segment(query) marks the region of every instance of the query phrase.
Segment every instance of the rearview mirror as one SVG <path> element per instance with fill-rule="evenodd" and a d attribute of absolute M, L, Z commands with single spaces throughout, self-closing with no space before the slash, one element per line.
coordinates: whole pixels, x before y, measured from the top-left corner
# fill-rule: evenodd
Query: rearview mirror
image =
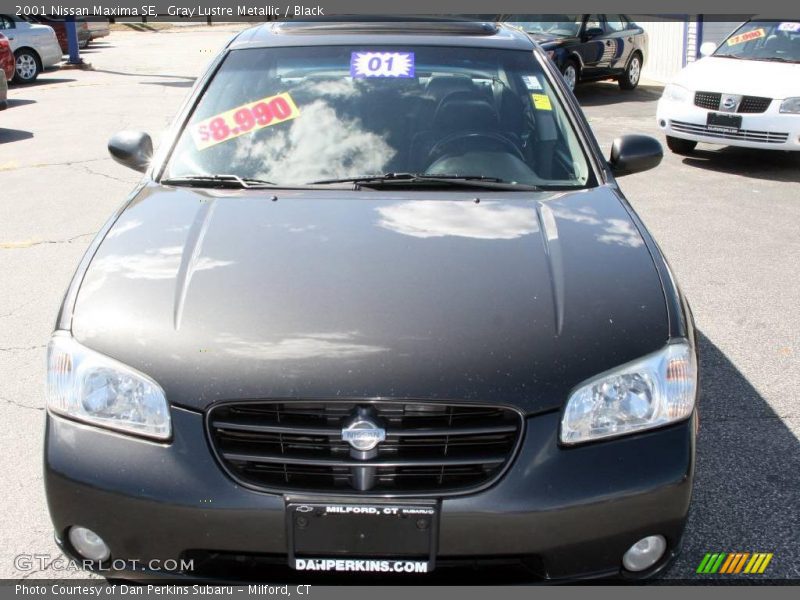
<path fill-rule="evenodd" d="M 151 138 L 147 133 L 138 131 L 121 131 L 112 136 L 108 143 L 108 150 L 114 160 L 119 163 L 125 166 L 140 172 L 145 172 L 153 155 L 153 147 Z"/>
<path fill-rule="evenodd" d="M 585 39 L 589 39 L 603 35 L 603 29 L 599 27 L 592 27 L 586 29 L 584 33 Z"/>
<path fill-rule="evenodd" d="M 660 142 L 649 136 L 637 134 L 632 134 L 616 138 L 612 145 L 609 163 L 615 176 L 621 176 L 648 170 L 658 166 L 663 157 L 663 150 Z"/>
<path fill-rule="evenodd" d="M 700 48 L 700 54 L 704 57 L 712 55 L 716 51 L 717 45 L 713 42 L 704 42 Z"/>

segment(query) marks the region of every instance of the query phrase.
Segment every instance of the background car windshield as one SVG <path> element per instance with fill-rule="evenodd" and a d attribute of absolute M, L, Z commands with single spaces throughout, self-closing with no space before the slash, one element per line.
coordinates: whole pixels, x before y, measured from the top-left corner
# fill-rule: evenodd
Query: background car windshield
<path fill-rule="evenodd" d="M 755 60 L 764 60 L 794 62 L 800 62 L 800 20 L 796 21 L 755 21 L 746 23 L 738 29 L 721 44 L 713 55 L 720 57 L 730 57 Z"/>
<path fill-rule="evenodd" d="M 526 15 L 512 15 L 505 21 L 529 33 L 545 33 L 556 36 L 563 37 L 574 37 L 578 35 L 582 21 L 582 15 L 535 14 L 530 14 Z"/>
<path fill-rule="evenodd" d="M 165 177 L 222 174 L 261 179 L 281 185 L 305 184 L 326 179 L 379 175 L 394 172 L 493 177 L 520 184 L 584 187 L 590 178 L 586 155 L 532 51 L 442 47 L 338 47 L 267 48 L 233 50 L 224 61 L 196 107 L 169 161 Z"/>

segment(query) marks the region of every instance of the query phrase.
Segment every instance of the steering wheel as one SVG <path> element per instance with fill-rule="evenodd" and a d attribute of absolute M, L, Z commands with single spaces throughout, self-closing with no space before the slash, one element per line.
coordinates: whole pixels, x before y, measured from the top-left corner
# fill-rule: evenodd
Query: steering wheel
<path fill-rule="evenodd" d="M 524 162 L 525 160 L 521 150 L 512 141 L 500 134 L 492 132 L 456 132 L 446 136 L 434 145 L 431 149 L 428 155 L 428 165 L 433 164 L 440 158 L 448 153 L 449 147 L 459 142 L 472 146 L 483 151 L 494 149 L 512 153 Z M 465 149 L 459 149 L 463 152 Z"/>

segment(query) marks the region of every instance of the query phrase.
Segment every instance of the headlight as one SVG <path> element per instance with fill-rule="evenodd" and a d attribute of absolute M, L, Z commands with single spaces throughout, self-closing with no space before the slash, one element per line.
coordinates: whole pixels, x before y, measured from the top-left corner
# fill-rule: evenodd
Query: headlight
<path fill-rule="evenodd" d="M 560 439 L 563 444 L 575 444 L 605 438 L 618 436 L 653 428 L 686 419 L 693 412 L 697 383 L 697 366 L 694 351 L 685 340 L 669 344 L 662 350 L 603 374 L 581 385 L 569 398 L 561 421 Z"/>
<path fill-rule="evenodd" d="M 664 98 L 677 102 L 690 102 L 692 94 L 688 89 L 676 84 L 668 84 L 665 88 L 663 94 Z"/>
<path fill-rule="evenodd" d="M 793 97 L 785 99 L 781 104 L 780 107 L 780 113 L 800 114 L 800 97 Z"/>
<path fill-rule="evenodd" d="M 65 332 L 55 332 L 48 347 L 46 400 L 50 411 L 95 425 L 158 439 L 168 439 L 171 433 L 171 424 L 168 405 L 163 391 L 157 383 L 145 375 L 115 360 L 84 347 Z"/>

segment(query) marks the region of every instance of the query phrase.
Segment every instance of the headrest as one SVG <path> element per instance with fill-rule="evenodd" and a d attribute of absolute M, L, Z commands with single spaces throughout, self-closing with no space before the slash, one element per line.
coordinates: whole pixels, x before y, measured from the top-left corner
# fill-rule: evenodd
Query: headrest
<path fill-rule="evenodd" d="M 437 98 L 443 98 L 450 93 L 460 91 L 473 91 L 475 86 L 471 78 L 465 75 L 451 75 L 449 76 L 433 76 L 427 83 L 425 89 L 425 95 Z"/>
<path fill-rule="evenodd" d="M 462 130 L 499 130 L 499 121 L 495 110 L 487 100 L 466 92 L 454 92 L 442 99 L 435 112 L 433 125 L 434 129 L 447 132 Z"/>

